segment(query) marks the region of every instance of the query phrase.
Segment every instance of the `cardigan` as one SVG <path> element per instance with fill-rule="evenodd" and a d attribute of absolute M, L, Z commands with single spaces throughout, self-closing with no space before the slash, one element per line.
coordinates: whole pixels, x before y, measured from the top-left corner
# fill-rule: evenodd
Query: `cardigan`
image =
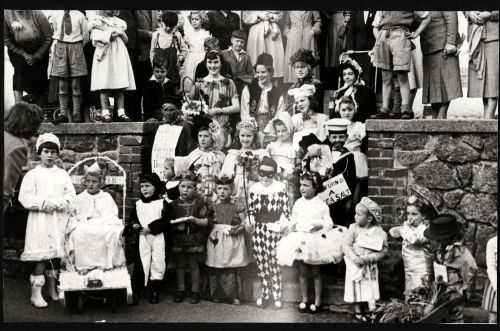
<path fill-rule="evenodd" d="M 427 27 L 422 31 L 420 39 L 422 54 L 430 54 L 444 49 L 445 45 L 448 44 L 458 46 L 459 41 L 458 26 L 458 14 L 454 11 L 430 11 L 429 14 L 431 20 Z"/>

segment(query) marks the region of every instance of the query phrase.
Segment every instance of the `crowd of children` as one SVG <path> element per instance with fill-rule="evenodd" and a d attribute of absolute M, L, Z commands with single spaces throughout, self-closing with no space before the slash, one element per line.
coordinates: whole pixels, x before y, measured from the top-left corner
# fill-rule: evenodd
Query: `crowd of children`
<path fill-rule="evenodd" d="M 382 209 L 367 196 L 368 165 L 364 122 L 357 117 L 358 106 L 357 87 L 346 83 L 346 93 L 337 99 L 336 114 L 324 114 L 324 87 L 314 74 L 318 61 L 313 49 L 287 47 L 292 72 L 285 72 L 279 21 L 284 12 L 243 12 L 243 22 L 250 25 L 249 33 L 236 28 L 230 33 L 230 47 L 223 51 L 207 44 L 209 16 L 202 11 L 192 11 L 188 18 L 193 30 L 180 33 L 178 14 L 165 10 L 161 15 L 160 27 L 152 33 L 150 55 L 152 74 L 143 91 L 143 114 L 145 120 L 166 122 L 176 133 L 175 157 L 165 160 L 166 184 L 155 174 L 145 170 L 140 179 L 140 195 L 130 215 L 122 215 L 126 222 L 124 233 L 135 236 L 134 267 L 132 275 L 134 303 L 138 304 L 143 287 L 150 286 L 150 303 L 160 303 L 160 288 L 169 262 L 175 265 L 176 281 L 175 302 L 181 302 L 190 293 L 192 305 L 205 296 L 216 302 L 225 301 L 237 304 L 250 299 L 245 290 L 253 280 L 252 265 L 261 284 L 255 306 L 264 307 L 272 302 L 276 310 L 282 307 L 282 266 L 298 266 L 301 293 L 300 312 L 316 313 L 321 309 L 322 283 L 320 265 L 345 263 L 344 301 L 353 304 L 356 319 L 366 321 L 380 296 L 377 264 L 388 252 L 387 234 L 382 228 Z M 42 163 L 27 173 L 22 183 L 19 200 L 30 212 L 22 261 L 34 262 L 31 303 L 36 307 L 47 307 L 40 290 L 47 274 L 51 300 L 58 300 L 56 281 L 61 259 L 65 259 L 64 242 L 70 238 L 74 249 L 72 263 L 81 268 L 85 260 L 77 251 L 87 236 L 97 236 L 92 227 L 75 230 L 75 223 L 107 223 L 105 240 L 111 248 L 99 267 L 106 269 L 124 262 L 117 244 L 117 210 L 110 196 L 99 190 L 105 176 L 97 165 L 87 168 L 83 183 L 87 190 L 77 197 L 67 173 L 55 165 L 61 148 L 58 138 L 52 134 L 42 134 L 35 145 Z M 124 108 L 125 91 L 135 89 L 135 78 L 127 50 L 127 25 L 113 9 L 100 11 L 86 23 L 81 13 L 71 10 L 54 17 L 56 43 L 52 59 L 52 76 L 58 78 L 61 113 L 54 123 L 77 122 L 81 99 L 80 77 L 88 71 L 80 51 L 89 38 L 94 46 L 90 90 L 99 91 L 102 111 L 98 118 L 105 122 L 114 121 L 108 97 L 114 94 L 118 121 L 130 122 Z M 455 295 L 466 297 L 477 267 L 473 257 L 463 243 L 461 226 L 453 215 L 439 215 L 423 196 L 408 198 L 407 222 L 389 230 L 390 236 L 403 239 L 402 252 L 405 268 L 406 296 L 429 280 L 445 282 Z M 384 108 L 374 117 L 389 118 L 388 101 L 395 74 L 399 83 L 403 101 L 403 116 L 411 117 L 407 75 L 409 54 L 391 54 L 401 45 L 409 45 L 429 23 L 429 12 L 381 12 L 376 19 L 375 65 L 383 69 Z M 488 244 L 488 282 L 483 305 L 496 319 L 496 244 Z M 478 25 L 498 21 L 498 11 L 487 16 L 469 12 L 468 17 Z M 309 22 L 311 34 L 318 35 L 321 23 L 317 14 L 301 17 Z M 455 322 L 463 322 L 463 301 L 451 307 L 450 315 Z M 308 297 L 309 269 L 313 278 L 315 298 L 313 304 Z M 284 93 L 280 90 L 282 77 L 296 79 Z M 193 76 L 202 62 L 207 74 L 196 81 Z M 353 76 L 360 74 L 356 61 L 348 59 Z M 295 13 L 287 18 L 293 32 L 299 14 Z M 496 68 L 486 59 L 488 78 Z M 190 275 L 190 291 L 186 287 L 186 268 Z M 73 113 L 68 105 L 71 85 Z M 178 93 L 183 93 L 186 102 L 182 103 Z M 436 271 L 445 269 L 440 279 Z M 433 251 L 432 241 L 440 247 Z"/>

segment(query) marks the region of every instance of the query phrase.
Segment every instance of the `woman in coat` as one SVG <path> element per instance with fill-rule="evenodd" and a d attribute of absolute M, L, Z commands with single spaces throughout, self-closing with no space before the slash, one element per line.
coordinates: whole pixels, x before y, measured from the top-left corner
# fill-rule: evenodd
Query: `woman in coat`
<path fill-rule="evenodd" d="M 49 49 L 52 43 L 52 30 L 47 18 L 40 10 L 4 10 L 4 44 L 7 46 L 9 58 L 14 68 L 13 86 L 15 100 L 16 104 L 22 101 L 23 91 L 34 95 L 35 101 L 38 105 L 42 105 L 44 95 L 48 90 L 48 77 L 47 72 L 49 57 Z"/>
<path fill-rule="evenodd" d="M 265 32 L 267 24 L 277 23 L 283 19 L 283 11 L 242 11 L 242 22 L 250 26 L 247 43 L 247 52 L 252 60 L 252 64 L 255 65 L 258 56 L 263 53 L 267 53 L 271 55 L 273 59 L 274 77 L 277 78 L 284 77 L 285 59 L 283 43 L 281 33 L 278 27 L 277 34 L 273 33 L 267 34 Z"/>
<path fill-rule="evenodd" d="M 285 72 L 284 83 L 292 83 L 296 81 L 297 77 L 291 65 L 286 62 L 299 48 L 310 49 L 315 57 L 319 57 L 318 50 L 318 46 L 316 38 L 321 32 L 321 22 L 320 13 L 317 11 L 290 11 L 285 14 L 285 25 L 283 35 L 286 39 L 285 59 Z M 319 79 L 319 65 L 315 71 L 315 77 Z"/>
<path fill-rule="evenodd" d="M 432 104 L 433 118 L 446 119 L 447 115 L 447 111 L 451 100 L 462 97 L 462 92 L 458 56 L 458 44 L 460 43 L 458 32 L 458 14 L 454 11 L 430 11 L 429 15 L 431 19 L 430 23 L 422 33 L 420 38 L 420 42 L 423 55 L 423 89 L 422 104 Z"/>
<path fill-rule="evenodd" d="M 498 61 L 499 57 L 499 11 L 467 11 L 465 15 L 469 23 L 468 30 L 469 56 L 468 97 L 478 97 L 483 98 L 484 112 L 484 118 L 488 119 L 492 119 L 495 113 L 497 107 L 499 87 L 499 65 Z"/>

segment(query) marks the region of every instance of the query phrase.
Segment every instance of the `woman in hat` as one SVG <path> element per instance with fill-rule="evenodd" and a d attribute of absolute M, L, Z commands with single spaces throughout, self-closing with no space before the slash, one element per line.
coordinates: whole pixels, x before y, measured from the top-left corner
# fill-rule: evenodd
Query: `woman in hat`
<path fill-rule="evenodd" d="M 389 230 L 390 235 L 394 238 L 402 238 L 403 242 L 402 247 L 402 253 L 405 270 L 405 298 L 408 299 L 412 291 L 418 287 L 425 286 L 426 282 L 430 280 L 433 274 L 432 267 L 432 262 L 433 258 L 429 241 L 425 238 L 424 233 L 428 226 L 428 220 L 434 215 L 438 214 L 431 203 L 426 199 L 412 195 L 408 198 L 407 213 L 407 219 L 403 225 L 394 227 Z"/>
<path fill-rule="evenodd" d="M 64 238 L 67 224 L 69 220 L 69 207 L 76 195 L 71 179 L 66 171 L 56 166 L 56 160 L 60 152 L 60 141 L 53 133 L 45 133 L 38 137 L 36 145 L 37 154 L 41 156 L 41 163 L 25 175 L 20 188 L 19 201 L 29 212 L 27 224 L 24 250 L 20 261 L 34 263 L 34 271 L 30 277 L 31 287 L 31 304 L 38 308 L 44 308 L 48 305 L 41 295 L 42 288 L 45 283 L 45 273 L 47 272 L 50 296 L 53 301 L 57 301 L 59 297 L 56 288 L 56 282 L 59 271 L 60 259 L 65 256 L 64 247 Z"/>
<path fill-rule="evenodd" d="M 195 83 L 192 88 L 189 96 L 191 100 L 201 100 L 205 103 L 207 108 L 203 110 L 206 116 L 214 121 L 223 130 L 225 138 L 223 147 L 227 148 L 231 145 L 232 137 L 236 123 L 240 121 L 240 106 L 236 87 L 232 79 L 226 78 L 221 75 L 221 62 L 222 56 L 219 51 L 213 50 L 206 54 L 205 59 L 207 60 L 206 64 L 209 74 L 205 77 Z"/>
<path fill-rule="evenodd" d="M 344 297 L 344 301 L 350 303 L 354 303 L 355 318 L 366 322 L 367 318 L 363 315 L 375 308 L 375 301 L 380 299 L 378 276 L 378 269 L 377 264 L 388 252 L 387 235 L 379 224 L 382 222 L 382 211 L 380 206 L 368 197 L 363 197 L 356 207 L 355 224 L 351 224 L 343 239 L 343 249 L 346 268 Z"/>
<path fill-rule="evenodd" d="M 279 23 L 283 17 L 283 11 L 242 11 L 242 22 L 250 27 L 248 36 L 247 51 L 255 65 L 255 63 L 259 55 L 265 52 L 271 55 L 273 60 L 274 76 L 276 78 L 280 78 L 284 77 L 285 58 L 284 53 L 284 48 L 281 33 L 278 26 L 274 33 L 268 34 L 265 33 L 266 26 L 269 22 L 274 23 Z"/>
<path fill-rule="evenodd" d="M 323 85 L 318 79 L 314 77 L 314 68 L 318 65 L 318 61 L 311 50 L 301 48 L 296 51 L 289 59 L 291 65 L 297 77 L 297 81 L 290 86 L 288 90 L 298 88 L 305 84 L 314 85 L 315 89 L 312 99 L 315 101 L 312 107 L 316 112 L 323 113 L 324 90 Z M 292 95 L 289 94 L 285 96 L 285 103 L 284 108 L 291 116 L 298 112 L 294 108 L 294 100 Z"/>
<path fill-rule="evenodd" d="M 311 50 L 316 57 L 318 57 L 318 47 L 316 39 L 321 32 L 321 27 L 322 23 L 319 11 L 287 11 L 284 18 L 285 21 L 283 34 L 287 41 L 285 51 L 285 59 L 289 59 L 299 48 L 303 48 Z M 296 81 L 297 77 L 292 67 L 290 66 L 285 66 L 285 74 L 284 83 L 292 83 Z M 315 73 L 316 78 L 319 78 L 319 67 L 317 65 Z"/>
<path fill-rule="evenodd" d="M 292 120 L 294 127 L 295 134 L 294 137 L 294 141 L 300 140 L 300 137 L 309 133 L 314 133 L 322 142 L 326 137 L 325 124 L 328 120 L 328 116 L 320 112 L 317 112 L 316 101 L 313 96 L 316 91 L 315 85 L 305 84 L 297 88 L 291 89 L 288 91 L 288 95 L 292 95 L 294 100 L 294 106 L 296 114 L 292 116 Z"/>
<path fill-rule="evenodd" d="M 271 133 L 270 121 L 282 111 L 283 107 L 283 98 L 280 89 L 273 85 L 272 80 L 274 76 L 273 57 L 267 53 L 263 53 L 258 56 L 254 69 L 257 79 L 255 79 L 248 86 L 243 89 L 241 101 L 241 116 L 242 120 L 250 120 L 256 122 L 258 129 L 269 137 Z"/>
<path fill-rule="evenodd" d="M 467 291 L 474 285 L 474 277 L 478 268 L 474 258 L 463 242 L 463 235 L 462 224 L 458 223 L 456 217 L 450 214 L 442 214 L 431 220 L 429 226 L 424 232 L 424 236 L 428 239 L 438 244 L 439 248 L 436 250 L 434 258 L 434 275 L 437 280 L 446 284 L 448 290 L 452 290 L 450 300 L 460 297 L 469 298 Z M 464 301 L 460 301 L 449 308 L 449 318 L 451 323 L 464 323 L 463 315 L 464 305 Z"/>
<path fill-rule="evenodd" d="M 261 282 L 261 294 L 256 302 L 257 307 L 264 307 L 271 299 L 271 295 L 274 299 L 274 306 L 277 310 L 281 308 L 281 272 L 276 257 L 276 246 L 280 239 L 289 222 L 290 214 L 288 196 L 288 192 L 284 184 L 279 182 L 274 179 L 277 172 L 277 165 L 275 161 L 268 157 L 264 157 L 258 164 L 258 170 L 260 178 L 260 182 L 252 186 L 249 193 L 249 213 L 246 226 L 248 231 L 252 233 L 253 247 L 253 255 L 257 263 L 258 272 L 258 276 Z"/>
<path fill-rule="evenodd" d="M 366 119 L 377 112 L 375 96 L 373 92 L 369 87 L 362 85 L 360 80 L 362 69 L 356 61 L 349 58 L 347 61 L 341 64 L 342 79 L 344 84 L 339 90 L 334 93 L 335 105 L 334 112 L 329 115 L 333 118 L 341 117 L 339 112 L 341 99 L 346 96 L 350 96 L 355 100 L 357 107 L 352 121 L 364 123 Z"/>

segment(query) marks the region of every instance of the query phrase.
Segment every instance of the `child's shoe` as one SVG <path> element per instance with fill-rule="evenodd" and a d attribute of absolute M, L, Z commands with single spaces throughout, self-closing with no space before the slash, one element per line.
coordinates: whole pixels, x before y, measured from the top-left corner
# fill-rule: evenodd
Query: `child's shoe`
<path fill-rule="evenodd" d="M 299 305 L 298 309 L 300 313 L 306 313 L 307 311 L 307 303 L 305 302 L 301 302 Z"/>
<path fill-rule="evenodd" d="M 30 276 L 31 290 L 31 303 L 34 307 L 39 308 L 46 308 L 49 304 L 43 299 L 42 294 L 42 288 L 45 283 L 45 279 L 44 275 L 40 275 L 36 276 L 32 275 Z"/>
<path fill-rule="evenodd" d="M 276 300 L 274 303 L 275 310 L 276 309 L 280 309 L 282 308 L 282 304 L 280 300 Z"/>
<path fill-rule="evenodd" d="M 47 270 L 46 272 L 48 289 L 49 297 L 50 295 L 51 300 L 56 302 L 59 301 L 59 295 L 57 291 L 57 280 L 58 282 L 59 271 L 53 270 Z"/>
<path fill-rule="evenodd" d="M 183 301 L 184 300 L 185 292 L 184 290 L 177 290 L 174 296 L 174 302 L 179 303 Z"/>
<path fill-rule="evenodd" d="M 233 305 L 241 305 L 241 303 L 239 299 L 235 298 L 234 298 L 232 302 Z"/>
<path fill-rule="evenodd" d="M 193 292 L 192 295 L 191 302 L 190 300 L 191 304 L 198 304 L 200 301 L 200 294 L 197 292 Z"/>
<path fill-rule="evenodd" d="M 317 314 L 321 308 L 321 306 L 316 306 L 315 304 L 311 304 L 309 307 L 309 313 L 312 314 Z"/>
<path fill-rule="evenodd" d="M 121 114 L 123 115 L 118 116 L 118 122 L 132 122 L 132 120 L 125 114 Z"/>
<path fill-rule="evenodd" d="M 113 121 L 113 120 L 110 114 L 109 113 L 107 114 L 102 115 L 101 120 L 101 121 L 105 123 L 109 123 Z"/>
<path fill-rule="evenodd" d="M 158 281 L 151 281 L 151 288 L 150 299 L 150 303 L 154 304 L 158 304 L 159 302 L 159 286 Z"/>

